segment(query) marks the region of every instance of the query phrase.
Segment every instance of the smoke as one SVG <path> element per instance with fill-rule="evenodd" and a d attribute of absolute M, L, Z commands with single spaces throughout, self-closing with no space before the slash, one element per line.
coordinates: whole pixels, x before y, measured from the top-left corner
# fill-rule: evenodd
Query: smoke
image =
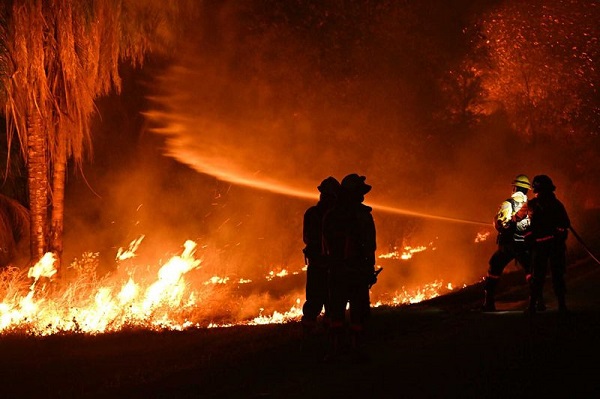
<path fill-rule="evenodd" d="M 303 211 L 317 200 L 316 187 L 323 178 L 331 175 L 340 179 L 352 172 L 363 174 L 374 188 L 365 201 L 374 207 L 381 252 L 399 245 L 419 245 L 441 234 L 455 236 L 457 231 L 468 230 L 467 244 L 452 242 L 439 250 L 449 258 L 466 259 L 462 252 L 469 253 L 477 230 L 460 224 L 472 221 L 480 228 L 496 204 L 483 212 L 474 203 L 469 187 L 479 186 L 485 170 L 465 183 L 461 167 L 451 163 L 456 154 L 432 149 L 423 129 L 417 130 L 419 125 L 415 111 L 421 105 L 409 103 L 411 82 L 397 75 L 376 77 L 380 68 L 378 61 L 360 58 L 340 61 L 339 56 L 366 57 L 369 52 L 383 52 L 382 44 L 376 42 L 362 54 L 354 54 L 352 48 L 342 54 L 317 54 L 320 38 L 307 39 L 294 34 L 295 26 L 276 26 L 257 31 L 243 18 L 245 10 L 226 5 L 211 8 L 205 19 L 211 23 L 200 24 L 179 52 L 176 63 L 159 76 L 150 96 L 152 106 L 144 113 L 150 122 L 150 130 L 163 140 L 164 154 L 195 171 L 229 184 L 226 196 L 204 189 L 223 207 L 220 218 L 210 212 L 213 222 L 204 238 L 218 248 L 226 246 L 226 259 L 218 258 L 217 263 L 230 265 L 240 273 L 258 262 L 285 266 L 301 264 L 301 223 Z M 423 281 L 438 273 L 441 278 L 473 276 L 456 271 L 475 263 L 478 271 L 482 272 L 481 262 L 464 262 L 458 267 L 448 267 L 447 273 L 425 272 L 426 266 L 418 266 Z M 429 228 L 427 218 L 455 219 L 444 224 L 435 223 Z M 470 200 L 469 211 L 459 205 Z M 334 37 L 340 37 L 346 32 L 337 32 Z M 396 65 L 405 68 L 405 60 Z"/>
<path fill-rule="evenodd" d="M 491 220 L 501 202 L 510 194 L 510 183 L 515 175 L 545 173 L 554 177 L 560 198 L 566 180 L 559 168 L 514 145 L 506 127 L 494 119 L 469 135 L 436 131 L 431 126 L 436 93 L 430 81 L 416 80 L 428 76 L 423 70 L 434 67 L 431 58 L 450 51 L 440 37 L 424 51 L 403 25 L 412 14 L 378 14 L 357 27 L 357 16 L 308 22 L 310 15 L 287 19 L 271 10 L 246 8 L 235 1 L 207 5 L 201 19 L 178 50 L 176 59 L 163 68 L 146 68 L 142 76 L 133 73 L 133 87 L 124 87 L 122 97 L 112 97 L 100 106 L 102 117 L 97 128 L 106 134 L 95 140 L 96 159 L 83 180 L 75 177 L 70 186 L 66 238 L 70 243 L 68 258 L 82 249 L 101 252 L 110 270 L 115 251 L 141 235 L 146 236 L 138 254 L 140 263 L 151 263 L 177 252 L 187 238 L 198 242 L 202 259 L 202 277 L 221 276 L 259 281 L 272 270 L 300 270 L 303 266 L 302 219 L 304 211 L 317 200 L 317 186 L 326 176 L 341 178 L 350 173 L 365 175 L 373 188 L 365 202 L 373 207 L 378 236 L 378 256 L 406 246 L 428 245 L 428 249 L 408 262 L 377 262 L 386 267 L 374 289 L 384 292 L 441 279 L 457 283 L 477 281 L 487 271 L 487 260 L 495 248 Z M 486 242 L 475 244 L 475 238 L 481 231 L 491 234 Z M 302 294 L 302 280 L 299 287 L 289 287 L 288 294 Z"/>

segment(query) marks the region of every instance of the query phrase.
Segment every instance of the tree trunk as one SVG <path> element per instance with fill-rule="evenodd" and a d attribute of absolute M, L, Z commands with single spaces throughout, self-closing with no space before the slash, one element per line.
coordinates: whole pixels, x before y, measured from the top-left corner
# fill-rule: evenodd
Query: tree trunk
<path fill-rule="evenodd" d="M 50 236 L 50 249 L 56 256 L 57 262 L 56 267 L 60 276 L 63 247 L 64 213 L 65 184 L 67 159 L 66 154 L 66 139 L 63 133 L 59 132 L 59 142 L 57 154 L 53 166 L 52 195 L 51 227 Z"/>
<path fill-rule="evenodd" d="M 48 171 L 47 148 L 41 117 L 33 105 L 31 105 L 27 123 L 27 160 L 29 199 L 31 223 L 30 243 L 32 264 L 34 264 L 42 258 L 47 249 L 46 238 L 46 228 L 48 220 Z"/>

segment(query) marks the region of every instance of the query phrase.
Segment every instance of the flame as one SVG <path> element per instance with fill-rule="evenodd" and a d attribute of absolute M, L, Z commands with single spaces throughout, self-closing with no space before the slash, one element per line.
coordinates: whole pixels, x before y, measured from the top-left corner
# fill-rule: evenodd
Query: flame
<path fill-rule="evenodd" d="M 155 282 L 145 285 L 132 279 L 133 270 L 122 284 L 111 284 L 92 287 L 91 292 L 81 280 L 75 281 L 62 290 L 52 280 L 39 287 L 41 277 L 49 279 L 56 274 L 54 254 L 48 253 L 35 265 L 30 269 L 27 276 L 34 279 L 28 293 L 21 299 L 14 293 L 11 299 L 8 295 L 0 305 L 0 331 L 22 330 L 35 335 L 46 335 L 64 331 L 99 333 L 118 330 L 126 326 L 143 326 L 149 328 L 164 328 L 181 329 L 193 324 L 181 318 L 182 312 L 196 305 L 196 296 L 194 292 L 188 292 L 184 276 L 192 270 L 199 268 L 201 260 L 195 258 L 196 243 L 189 240 L 184 243 L 184 249 L 181 254 L 173 257 L 159 269 Z M 129 250 L 118 249 L 117 260 L 132 258 L 143 237 L 131 243 Z"/>
<path fill-rule="evenodd" d="M 481 231 L 483 232 L 478 232 L 475 239 L 475 243 L 479 243 L 487 240 L 491 233 L 490 231 Z"/>
<path fill-rule="evenodd" d="M 229 277 L 226 277 L 222 278 L 218 276 L 213 276 L 207 281 L 203 284 L 225 284 L 229 281 Z"/>
<path fill-rule="evenodd" d="M 273 280 L 273 278 L 278 277 L 284 277 L 288 275 L 289 275 L 289 273 L 286 269 L 282 269 L 280 272 L 270 271 L 268 275 L 266 277 L 267 280 Z"/>
<path fill-rule="evenodd" d="M 30 278 L 35 278 L 32 286 L 33 287 L 40 277 L 45 277 L 50 278 L 55 275 L 57 271 L 54 266 L 56 260 L 53 253 L 46 253 L 35 266 L 29 269 L 28 276 Z"/>
<path fill-rule="evenodd" d="M 128 328 L 140 328 L 156 330 L 181 330 L 193 327 L 225 327 L 235 325 L 252 325 L 282 323 L 301 319 L 303 291 L 286 295 L 277 309 L 272 309 L 273 298 L 264 295 L 262 306 L 258 300 L 255 315 L 243 316 L 241 310 L 231 309 L 232 316 L 219 318 L 212 313 L 212 301 L 216 301 L 220 290 L 232 290 L 251 283 L 251 279 L 214 275 L 197 283 L 203 260 L 196 256 L 197 244 L 189 239 L 185 242 L 181 253 L 172 257 L 156 271 L 154 279 L 136 277 L 136 266 L 132 264 L 144 235 L 130 243 L 127 249 L 119 248 L 116 255 L 117 271 L 100 279 L 96 275 L 98 255 L 87 253 L 70 266 L 76 277 L 68 281 L 54 281 L 56 258 L 49 252 L 35 265 L 29 269 L 26 277 L 15 268 L 9 267 L 0 274 L 0 298 L 4 298 L 0 304 L 0 334 L 13 333 L 24 333 L 43 336 L 65 332 L 96 334 L 117 331 Z M 440 295 L 454 289 L 453 284 L 437 281 L 410 290 L 404 287 L 391 293 L 380 294 L 373 306 L 396 306 L 417 303 Z M 436 249 L 431 242 L 428 246 L 404 246 L 401 253 L 396 249 L 391 253 L 379 257 L 405 260 L 429 248 Z M 307 269 L 305 264 L 297 272 L 277 267 L 265 276 L 265 280 L 292 278 Z M 253 307 L 253 301 L 244 296 L 242 305 Z M 234 307 L 235 299 L 216 307 Z"/>
<path fill-rule="evenodd" d="M 394 247 L 392 252 L 384 254 L 379 255 L 378 258 L 383 259 L 394 259 L 399 260 L 397 259 L 406 260 L 411 259 L 415 253 L 422 252 L 428 249 L 428 247 L 433 250 L 437 249 L 433 245 L 433 241 L 427 246 L 422 246 L 412 247 L 407 245 L 402 248 L 402 252 L 399 251 L 397 247 Z"/>
<path fill-rule="evenodd" d="M 444 287 L 444 282 L 440 280 L 435 280 L 434 282 L 412 289 L 407 289 L 403 287 L 399 290 L 394 292 L 389 298 L 378 301 L 372 306 L 377 307 L 385 305 L 390 306 L 395 306 L 419 303 L 425 300 L 431 299 L 454 290 L 453 285 L 447 282 Z M 466 283 L 463 287 L 466 287 Z"/>
<path fill-rule="evenodd" d="M 129 259 L 135 257 L 135 254 L 138 248 L 145 236 L 143 235 L 138 238 L 138 239 L 134 240 L 130 243 L 129 248 L 126 250 L 122 249 L 124 248 L 119 248 L 116 256 L 117 260 L 124 260 Z"/>

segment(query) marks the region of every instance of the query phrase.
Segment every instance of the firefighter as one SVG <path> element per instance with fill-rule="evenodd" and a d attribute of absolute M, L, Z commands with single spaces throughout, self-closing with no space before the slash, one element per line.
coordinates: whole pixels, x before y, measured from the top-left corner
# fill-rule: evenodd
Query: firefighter
<path fill-rule="evenodd" d="M 558 200 L 554 192 L 555 187 L 550 177 L 546 175 L 536 175 L 531 183 L 535 197 L 515 215 L 514 220 L 518 221 L 526 218 L 530 218 L 530 228 L 525 237 L 527 245 L 531 248 L 532 258 L 532 275 L 530 287 L 530 298 L 526 312 L 532 314 L 536 312 L 536 303 L 542 294 L 548 268 L 550 268 L 554 293 L 557 299 L 559 312 L 567 313 L 566 298 L 566 285 L 564 276 L 566 271 L 566 242 L 570 225 L 570 219 L 562 202 Z"/>
<path fill-rule="evenodd" d="M 488 312 L 496 311 L 495 302 L 495 291 L 505 267 L 514 259 L 525 271 L 527 282 L 531 277 L 531 257 L 524 240 L 524 235 L 529 228 L 529 220 L 526 216 L 517 223 L 512 217 L 527 203 L 527 194 L 531 186 L 529 178 L 523 174 L 518 174 L 512 182 L 512 195 L 501 204 L 494 220 L 494 225 L 498 233 L 496 241 L 498 247 L 489 260 L 489 266 L 484 282 L 484 301 L 481 311 Z M 545 310 L 545 305 L 542 296 L 537 305 L 539 310 Z"/>
<path fill-rule="evenodd" d="M 336 201 L 340 190 L 340 184 L 338 180 L 330 176 L 323 180 L 318 187 L 320 195 L 318 202 L 306 210 L 303 220 L 303 239 L 305 246 L 303 251 L 307 267 L 306 278 L 306 300 L 303 305 L 301 323 L 305 334 L 314 332 L 317 326 L 317 320 L 322 311 L 324 311 L 323 323 L 326 328 L 328 321 L 328 263 L 323 250 L 322 235 L 322 223 L 325 213 L 332 208 Z"/>
<path fill-rule="evenodd" d="M 354 173 L 346 176 L 341 183 L 341 195 L 335 207 L 325 215 L 323 229 L 325 250 L 331 260 L 330 279 L 330 346 L 325 360 L 330 360 L 339 354 L 342 339 L 346 331 L 346 306 L 349 302 L 349 313 L 351 345 L 358 360 L 366 360 L 364 349 L 365 328 L 370 315 L 370 287 L 376 282 L 375 267 L 376 235 L 374 219 L 371 213 L 372 208 L 363 204 L 365 194 L 371 190 L 371 186 L 365 183 L 366 177 Z"/>

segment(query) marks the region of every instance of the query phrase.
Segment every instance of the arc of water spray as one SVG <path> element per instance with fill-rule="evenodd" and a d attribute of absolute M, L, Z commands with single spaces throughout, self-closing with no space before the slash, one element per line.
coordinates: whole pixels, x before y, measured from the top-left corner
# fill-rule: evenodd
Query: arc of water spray
<path fill-rule="evenodd" d="M 201 173 L 216 177 L 221 180 L 255 189 L 263 190 L 282 195 L 312 200 L 316 198 L 315 193 L 290 187 L 272 179 L 249 176 L 247 172 L 231 170 L 231 162 L 226 156 L 216 155 L 199 157 L 187 137 L 178 134 L 182 129 L 182 125 L 170 123 L 166 127 L 151 129 L 154 133 L 166 136 L 166 144 L 165 155 L 175 159 Z M 420 212 L 406 210 L 391 206 L 373 203 L 369 203 L 370 206 L 379 211 L 390 213 L 457 223 L 463 223 L 490 226 L 491 223 L 428 214 Z M 155 118 L 162 114 L 156 113 L 146 114 Z"/>
<path fill-rule="evenodd" d="M 181 162 L 190 166 L 200 173 L 208 174 L 224 181 L 252 188 L 271 192 L 277 194 L 310 200 L 315 200 L 317 197 L 314 192 L 310 192 L 290 187 L 284 184 L 268 179 L 259 179 L 255 177 L 246 177 L 236 173 L 215 167 L 207 162 L 199 162 L 198 158 L 192 153 L 187 153 L 179 147 L 178 151 L 168 151 L 168 155 L 176 159 Z M 406 210 L 391 206 L 373 203 L 369 203 L 369 206 L 376 210 L 389 213 L 450 222 L 490 226 L 491 223 L 428 214 L 420 212 Z"/>
<path fill-rule="evenodd" d="M 384 205 L 370 204 L 373 208 L 381 211 L 391 213 L 430 219 L 432 219 L 450 222 L 463 223 L 480 225 L 491 226 L 491 222 L 485 222 L 468 220 L 464 219 L 456 218 L 434 215 L 406 210 Z"/>
<path fill-rule="evenodd" d="M 384 212 L 389 213 L 443 221 L 459 223 L 463 223 L 480 225 L 491 226 L 490 222 L 473 221 L 464 219 L 435 215 L 403 209 L 391 206 L 374 203 L 367 203 L 374 209 Z M 251 187 L 263 189 L 274 193 L 309 199 L 315 199 L 315 194 L 285 186 L 281 184 L 261 181 L 256 180 L 252 181 L 245 179 L 237 183 L 246 184 Z"/>

